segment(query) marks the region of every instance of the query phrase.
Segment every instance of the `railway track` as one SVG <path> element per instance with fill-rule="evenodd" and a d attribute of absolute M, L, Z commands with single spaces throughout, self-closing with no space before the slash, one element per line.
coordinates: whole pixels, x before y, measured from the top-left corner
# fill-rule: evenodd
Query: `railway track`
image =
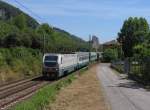
<path fill-rule="evenodd" d="M 1 85 L 0 88 L 0 110 L 6 110 L 10 108 L 12 106 L 16 104 L 16 103 L 26 99 L 30 97 L 38 90 L 48 84 L 50 84 L 58 81 L 48 81 L 44 79 L 41 77 L 36 77 L 32 79 L 22 80 L 18 81 L 11 84 Z M 63 77 L 59 80 L 62 80 L 66 77 Z M 76 71 L 77 72 L 80 70 Z"/>
<path fill-rule="evenodd" d="M 22 79 L 15 81 L 7 83 L 0 85 L 0 91 L 2 91 L 4 89 L 8 88 L 19 85 L 20 84 L 28 82 L 32 80 L 34 80 L 40 78 L 42 76 L 37 76 L 30 78 Z"/>
<path fill-rule="evenodd" d="M 9 108 L 11 106 L 15 104 L 19 101 L 23 100 L 29 97 L 39 89 L 45 85 L 51 83 L 47 81 L 45 81 L 41 78 L 43 77 L 39 77 L 37 78 L 36 76 L 36 78 L 25 80 L 14 82 L 14 83 L 1 86 L 0 87 L 0 110 L 4 110 Z"/>

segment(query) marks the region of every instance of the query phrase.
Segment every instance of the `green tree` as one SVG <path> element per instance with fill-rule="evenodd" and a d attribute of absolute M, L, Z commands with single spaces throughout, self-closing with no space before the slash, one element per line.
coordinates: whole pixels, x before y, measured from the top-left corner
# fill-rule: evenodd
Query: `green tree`
<path fill-rule="evenodd" d="M 20 36 L 20 34 L 16 33 L 12 33 L 6 37 L 5 40 L 5 47 L 15 47 L 23 45 L 22 44 Z"/>
<path fill-rule="evenodd" d="M 136 54 L 136 56 L 141 57 L 141 58 L 144 57 L 150 56 L 150 33 L 148 33 L 145 38 L 143 43 L 141 43 L 135 46 L 134 49 L 134 50 Z"/>
<path fill-rule="evenodd" d="M 145 18 L 138 18 L 136 17 L 134 18 L 131 17 L 129 18 L 126 20 L 125 20 L 123 25 L 119 33 L 118 34 L 119 38 L 118 36 L 118 40 L 122 45 L 122 47 L 124 54 L 125 57 L 132 57 L 133 55 L 134 46 L 140 43 L 144 42 L 145 37 L 146 35 L 149 31 L 149 27 L 148 23 Z"/>
<path fill-rule="evenodd" d="M 12 24 L 19 28 L 20 30 L 24 30 L 27 26 L 26 16 L 23 14 L 21 14 L 15 17 L 11 20 Z"/>
<path fill-rule="evenodd" d="M 46 34 L 50 34 L 48 35 L 52 34 L 53 29 L 46 23 L 39 25 L 38 29 L 37 27 L 37 32 L 43 34 L 43 32 Z"/>

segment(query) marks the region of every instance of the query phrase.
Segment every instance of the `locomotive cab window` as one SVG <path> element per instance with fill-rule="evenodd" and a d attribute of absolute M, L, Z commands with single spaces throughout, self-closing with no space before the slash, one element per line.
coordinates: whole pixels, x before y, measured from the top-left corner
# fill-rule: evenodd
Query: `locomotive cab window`
<path fill-rule="evenodd" d="M 45 61 L 57 61 L 58 57 L 59 56 L 45 56 Z"/>
<path fill-rule="evenodd" d="M 58 56 L 45 56 L 44 65 L 47 67 L 56 67 L 58 63 L 57 64 Z"/>

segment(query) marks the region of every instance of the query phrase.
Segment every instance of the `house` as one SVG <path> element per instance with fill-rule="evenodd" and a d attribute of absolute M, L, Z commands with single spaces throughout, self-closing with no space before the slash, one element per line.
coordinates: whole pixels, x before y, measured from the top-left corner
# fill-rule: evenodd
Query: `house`
<path fill-rule="evenodd" d="M 110 48 L 114 48 L 119 46 L 120 45 L 117 40 L 110 40 L 112 41 L 105 42 L 103 45 L 103 49 Z"/>

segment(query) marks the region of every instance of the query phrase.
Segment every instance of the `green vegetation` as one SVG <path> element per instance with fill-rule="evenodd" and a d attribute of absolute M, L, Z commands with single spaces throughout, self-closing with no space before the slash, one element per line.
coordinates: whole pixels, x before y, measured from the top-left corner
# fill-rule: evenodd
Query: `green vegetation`
<path fill-rule="evenodd" d="M 118 56 L 117 55 L 117 50 L 115 49 L 111 49 L 107 48 L 109 49 L 105 49 L 103 53 L 103 62 L 109 62 L 113 60 L 116 60 Z"/>
<path fill-rule="evenodd" d="M 49 103 L 54 101 L 56 96 L 60 89 L 68 85 L 75 79 L 74 75 L 70 75 L 69 77 L 63 80 L 57 82 L 51 85 L 46 86 L 38 91 L 33 97 L 32 95 L 32 98 L 21 103 L 17 105 L 13 108 L 11 109 L 14 110 L 42 110 L 45 106 L 49 104 Z"/>
<path fill-rule="evenodd" d="M 6 81 L 10 81 L 14 79 L 18 79 L 26 77 L 29 77 L 34 75 L 38 75 L 41 70 L 41 61 L 42 55 L 40 51 L 38 50 L 27 48 L 15 47 L 17 48 L 8 48 L 10 49 L 4 48 L 0 48 L 0 80 L 4 82 Z"/>
<path fill-rule="evenodd" d="M 53 84 L 45 86 L 46 87 L 42 88 L 34 95 L 29 99 L 18 104 L 13 108 L 11 109 L 14 110 L 41 110 L 45 108 L 43 107 L 45 107 L 50 103 L 51 103 L 55 100 L 56 96 L 61 89 L 67 86 L 71 83 L 73 83 L 71 82 L 77 78 L 76 76 L 79 74 L 72 74 L 70 75 L 65 78 L 53 83 Z M 84 73 L 86 72 L 83 72 L 87 69 L 84 68 L 80 70 L 79 73 L 81 76 Z"/>
<path fill-rule="evenodd" d="M 111 64 L 111 67 L 120 73 L 123 73 L 124 71 L 124 66 L 121 64 Z"/>
<path fill-rule="evenodd" d="M 148 44 L 149 44 L 147 39 L 149 39 L 150 37 L 149 31 L 150 33 L 149 25 L 145 18 L 139 18 L 135 17 L 135 18 L 130 17 L 129 19 L 125 20 L 123 26 L 121 30 L 118 34 L 119 37 L 118 40 L 122 45 L 122 49 L 124 53 L 124 57 L 133 57 L 135 53 L 134 50 L 135 46 L 139 45 Z M 145 46 L 143 49 L 143 52 L 146 48 L 149 46 Z M 142 47 L 141 45 L 140 47 Z M 138 48 L 137 46 L 136 48 Z"/>
<path fill-rule="evenodd" d="M 12 19 L 8 22 L 0 21 L 0 46 L 5 48 L 14 47 L 19 47 L 21 46 L 29 48 L 38 49 L 42 51 L 45 46 L 45 52 L 72 52 L 82 50 L 87 51 L 88 47 L 88 43 L 76 37 L 74 37 L 68 33 L 63 33 L 60 31 L 56 31 L 47 24 L 42 24 L 40 25 L 35 29 L 29 27 L 28 28 L 26 22 L 26 17 L 22 14 L 21 14 Z"/>
<path fill-rule="evenodd" d="M 143 83 L 144 84 L 149 85 L 150 83 L 150 57 L 145 57 L 141 58 L 130 58 L 130 59 L 132 63 L 130 71 L 130 74 L 128 74 L 134 78 L 136 78 L 136 80 Z M 133 64 L 133 62 L 139 62 L 137 64 Z"/>
<path fill-rule="evenodd" d="M 137 44 L 134 48 L 134 56 L 137 57 L 141 57 L 139 58 L 146 57 L 150 56 L 150 32 L 149 32 L 146 37 L 145 40 L 141 43 Z"/>
<path fill-rule="evenodd" d="M 122 46 L 122 48 L 124 56 L 123 58 L 128 58 L 129 60 L 129 62 L 130 68 L 128 68 L 129 72 L 129 76 L 131 76 L 135 79 L 145 84 L 150 84 L 150 48 L 150 30 L 149 25 L 146 19 L 144 18 L 131 17 L 126 20 L 125 20 L 123 25 L 119 33 L 118 34 L 118 40 Z M 122 68 L 120 65 L 116 63 L 116 69 L 121 70 Z"/>
<path fill-rule="evenodd" d="M 0 69 L 1 67 L 0 74 L 0 82 L 2 81 L 6 81 L 10 79 L 12 80 L 20 77 L 21 76 L 27 76 L 31 75 L 40 74 L 41 72 L 41 65 L 42 53 L 59 52 L 63 52 L 68 53 L 66 52 L 83 51 L 87 51 L 88 49 L 88 43 L 81 39 L 63 30 L 53 27 L 53 28 L 48 25 L 49 24 L 43 23 L 45 24 L 40 24 L 34 19 L 20 10 L 8 4 L 1 1 L 0 2 L 0 14 L 1 12 L 0 21 Z M 37 52 L 36 56 L 32 55 Z M 24 55 L 18 57 L 19 54 Z"/>

